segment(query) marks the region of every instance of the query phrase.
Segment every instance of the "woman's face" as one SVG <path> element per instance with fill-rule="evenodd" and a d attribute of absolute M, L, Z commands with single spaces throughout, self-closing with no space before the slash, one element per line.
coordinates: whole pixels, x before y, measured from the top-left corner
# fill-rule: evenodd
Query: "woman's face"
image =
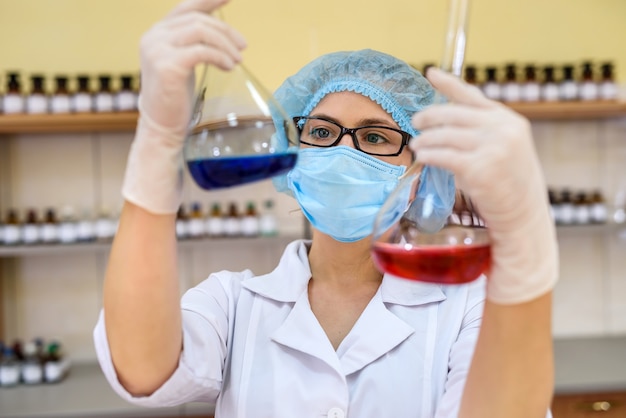
<path fill-rule="evenodd" d="M 347 128 L 355 128 L 368 125 L 387 126 L 391 128 L 400 129 L 398 125 L 386 111 L 378 104 L 366 97 L 360 94 L 351 92 L 340 92 L 328 94 L 320 102 L 313 110 L 309 116 L 316 117 L 322 117 L 333 121 Z M 410 166 L 413 158 L 412 153 L 407 145 L 405 146 L 401 154 L 397 156 L 374 156 L 374 157 L 386 162 L 396 165 Z M 345 134 L 337 145 L 343 145 L 354 148 L 354 143 L 352 138 L 349 134 Z M 311 147 L 302 143 L 301 147 Z"/>

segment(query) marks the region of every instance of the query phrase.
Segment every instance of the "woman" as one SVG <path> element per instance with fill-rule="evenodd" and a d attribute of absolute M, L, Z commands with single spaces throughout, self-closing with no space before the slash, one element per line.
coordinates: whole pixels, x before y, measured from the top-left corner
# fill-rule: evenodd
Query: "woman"
<path fill-rule="evenodd" d="M 372 51 L 330 54 L 317 59 L 284 83 L 275 95 L 302 129 L 302 148 L 297 167 L 286 177 L 275 181 L 278 189 L 293 194 L 314 227 L 312 242 L 297 241 L 289 245 L 275 271 L 256 278 L 251 271 L 215 273 L 179 300 L 176 259 L 175 214 L 180 202 L 180 156 L 191 104 L 191 77 L 195 64 L 206 62 L 227 70 L 240 61 L 245 42 L 236 31 L 208 15 L 227 0 L 185 0 L 142 38 L 142 83 L 140 118 L 129 158 L 123 188 L 125 202 L 104 283 L 104 309 L 94 333 L 99 360 L 111 385 L 126 400 L 145 406 L 168 406 L 193 401 L 215 402 L 217 417 L 370 417 L 545 417 L 551 400 L 553 381 L 551 293 L 557 278 L 557 248 L 542 176 L 527 121 L 454 77 L 431 69 L 427 79 L 452 102 L 423 110 L 432 101 L 432 89 L 421 75 L 393 57 Z M 444 210 L 454 192 L 447 169 L 479 207 L 489 227 L 493 262 L 489 278 L 460 286 L 436 286 L 384 276 L 375 267 L 370 256 L 371 218 L 413 157 L 429 166 L 425 186 L 437 190 Z M 389 136 L 363 134 L 367 125 L 385 126 Z M 323 208 L 342 200 L 338 219 Z M 388 139 L 391 148 L 382 153 L 373 150 Z M 420 132 L 408 147 L 406 139 Z"/>

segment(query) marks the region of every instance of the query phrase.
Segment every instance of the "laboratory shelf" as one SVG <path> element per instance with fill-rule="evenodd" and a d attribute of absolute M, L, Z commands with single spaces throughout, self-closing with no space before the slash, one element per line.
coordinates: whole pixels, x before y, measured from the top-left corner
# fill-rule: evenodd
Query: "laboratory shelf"
<path fill-rule="evenodd" d="M 91 242 L 84 243 L 37 245 L 24 245 L 0 246 L 0 258 L 64 254 L 86 252 L 109 251 L 111 244 L 110 242 Z M 281 244 L 286 246 L 289 242 L 303 237 L 292 235 L 279 235 L 268 237 L 235 237 L 186 239 L 178 241 L 178 249 L 194 249 L 219 245 L 229 246 L 230 245 L 244 245 L 248 248 L 253 248 L 257 246 L 264 248 L 268 246 Z"/>
<path fill-rule="evenodd" d="M 97 113 L 60 114 L 44 114 L 36 115 L 28 114 L 0 115 L 0 135 L 13 134 L 39 133 L 43 134 L 75 132 L 105 132 L 134 131 L 138 116 L 138 112 L 115 112 Z M 600 119 L 626 116 L 626 101 L 573 101 L 571 102 L 561 102 L 505 103 L 511 108 L 532 120 L 565 120 Z"/>

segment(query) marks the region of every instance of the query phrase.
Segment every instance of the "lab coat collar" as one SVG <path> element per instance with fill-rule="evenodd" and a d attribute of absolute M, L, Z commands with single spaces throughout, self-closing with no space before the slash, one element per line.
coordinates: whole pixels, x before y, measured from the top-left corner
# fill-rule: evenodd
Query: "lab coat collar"
<path fill-rule="evenodd" d="M 287 246 L 278 265 L 272 272 L 243 281 L 242 286 L 253 292 L 273 300 L 284 302 L 296 302 L 301 295 L 306 292 L 311 273 L 308 258 L 308 249 L 311 241 L 297 240 Z M 416 306 L 445 300 L 446 296 L 439 285 L 406 280 L 386 274 L 383 279 L 380 289 L 382 302 L 407 306 Z"/>

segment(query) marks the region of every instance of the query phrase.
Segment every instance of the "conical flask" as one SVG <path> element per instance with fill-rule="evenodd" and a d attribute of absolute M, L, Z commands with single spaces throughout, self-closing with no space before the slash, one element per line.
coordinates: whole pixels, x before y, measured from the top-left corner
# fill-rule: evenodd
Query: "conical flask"
<path fill-rule="evenodd" d="M 243 65 L 240 64 L 230 71 L 223 71 L 216 67 L 207 65 L 202 70 L 196 90 L 194 110 L 185 142 L 184 151 L 185 162 L 192 177 L 199 187 L 208 190 L 230 187 L 266 179 L 287 172 L 295 165 L 299 146 L 299 134 L 293 122 L 274 98 L 252 75 Z"/>
<path fill-rule="evenodd" d="M 490 241 L 486 226 L 469 197 L 457 187 L 453 201 L 445 196 L 448 184 L 440 184 L 417 162 L 408 168 L 400 181 L 381 207 L 374 224 L 372 243 L 372 256 L 379 270 L 406 279 L 444 284 L 458 284 L 473 281 L 489 270 L 491 260 Z M 441 68 L 458 76 L 461 75 L 465 49 L 468 0 L 451 0 L 446 41 Z M 436 92 L 434 103 L 444 103 L 446 98 Z"/>

